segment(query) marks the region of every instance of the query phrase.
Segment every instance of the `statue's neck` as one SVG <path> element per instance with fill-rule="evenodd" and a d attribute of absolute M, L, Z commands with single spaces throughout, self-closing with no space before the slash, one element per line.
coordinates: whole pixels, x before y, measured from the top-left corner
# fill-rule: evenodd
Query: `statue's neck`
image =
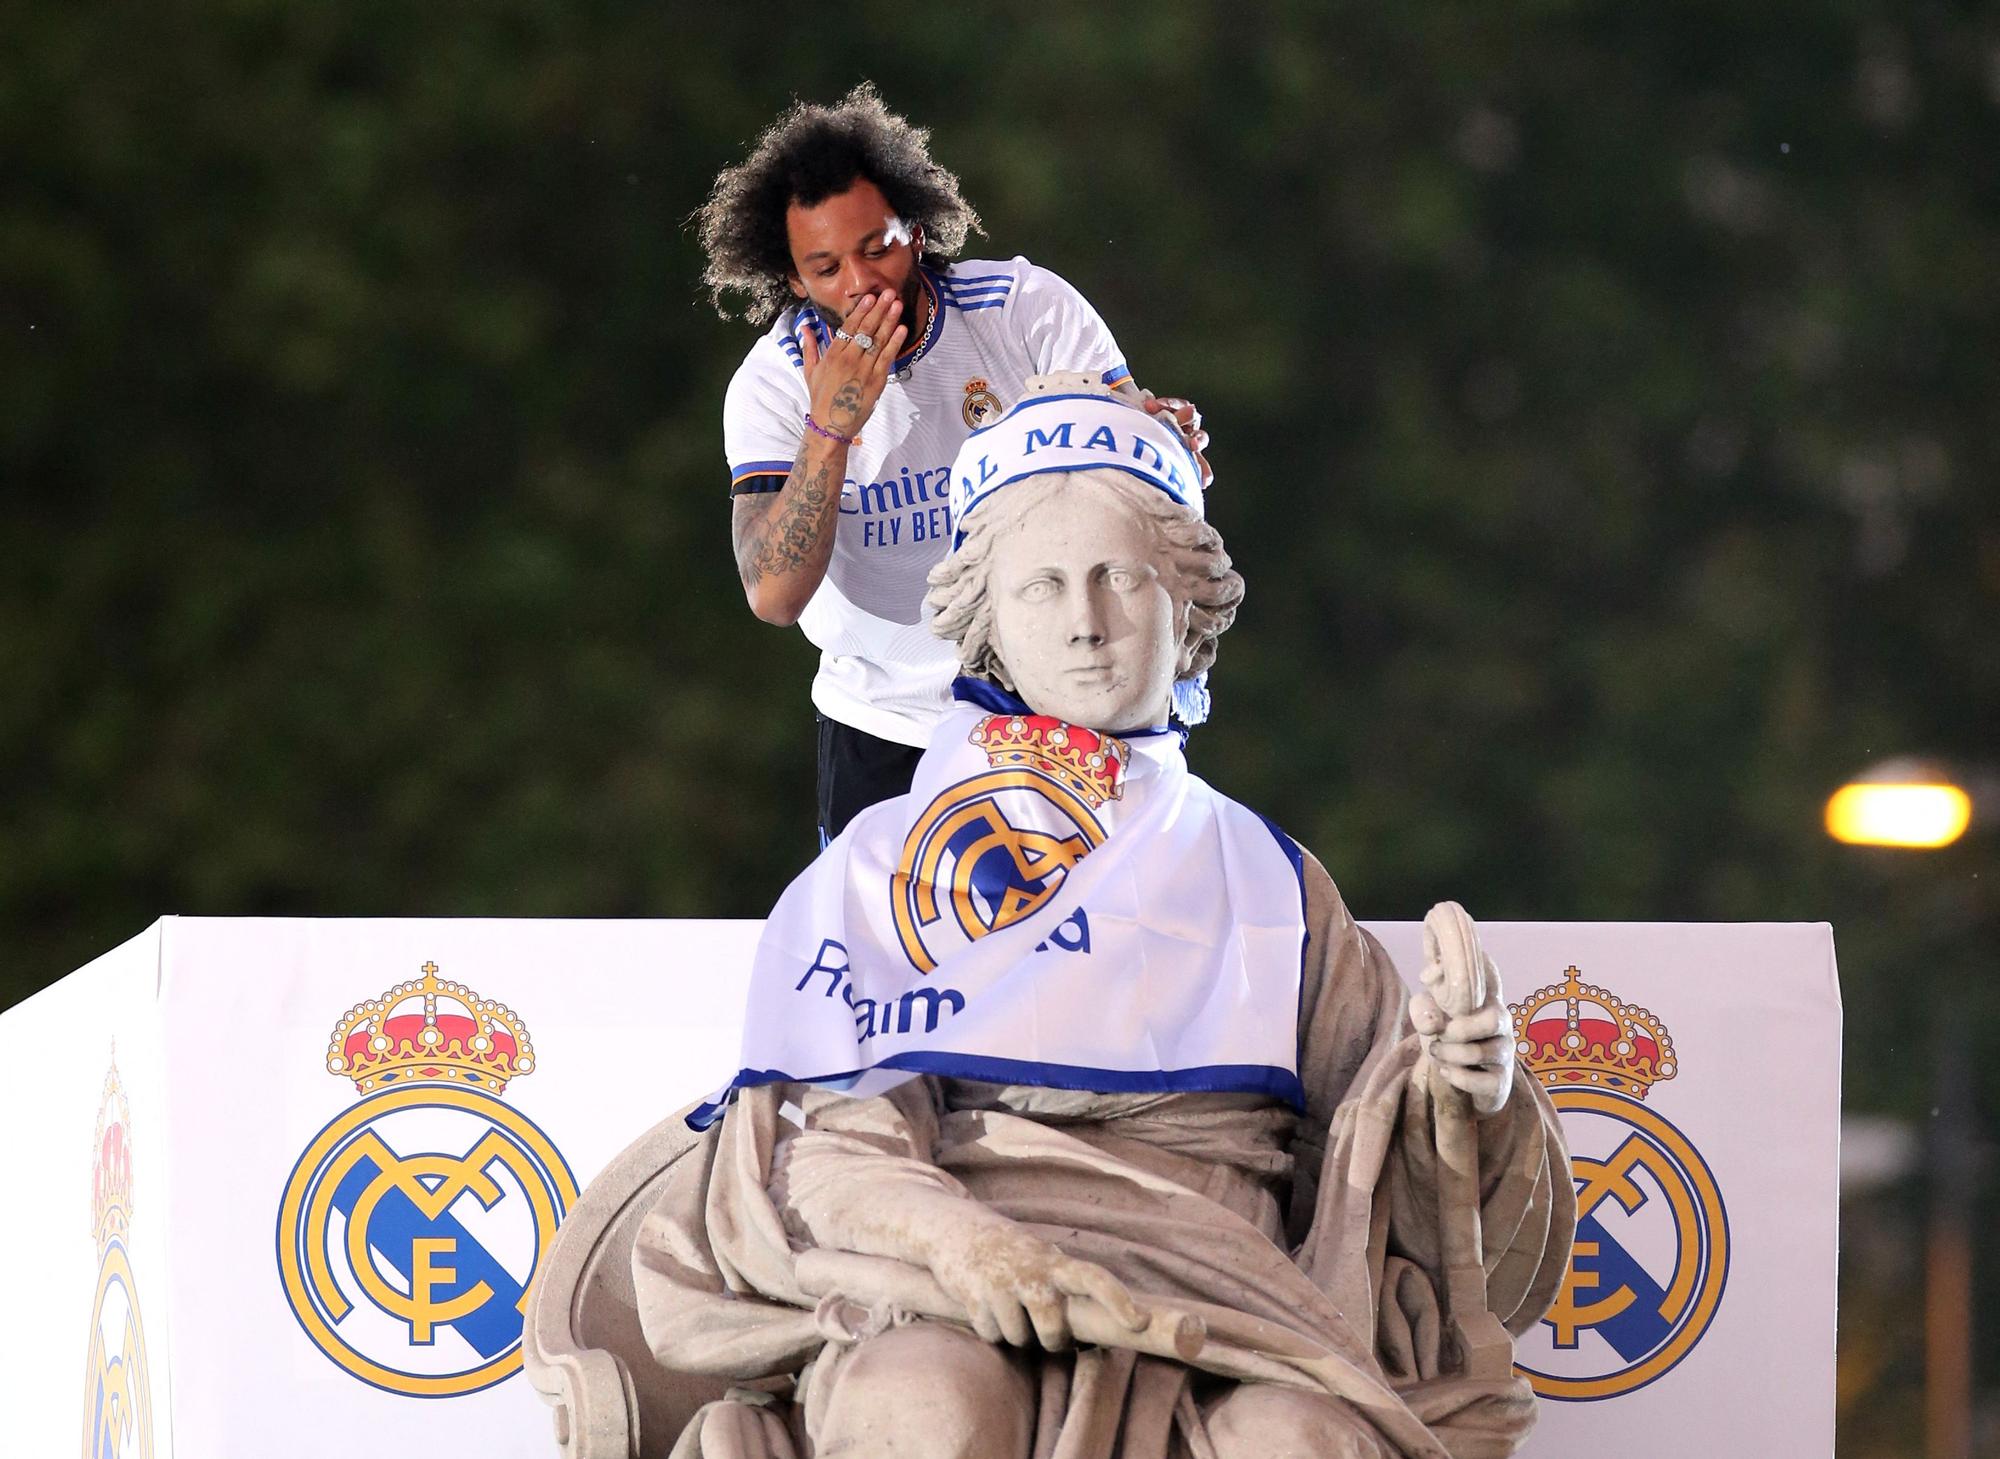
<path fill-rule="evenodd" d="M 993 712 L 1027 715 L 1042 714 L 1014 693 L 986 679 L 962 675 L 954 680 L 952 687 L 953 699 Z M 1096 733 L 1128 738 L 1163 732 L 1169 728 L 1171 700 L 1159 706 L 1151 723 L 1108 730 L 1093 726 L 1080 726 Z"/>

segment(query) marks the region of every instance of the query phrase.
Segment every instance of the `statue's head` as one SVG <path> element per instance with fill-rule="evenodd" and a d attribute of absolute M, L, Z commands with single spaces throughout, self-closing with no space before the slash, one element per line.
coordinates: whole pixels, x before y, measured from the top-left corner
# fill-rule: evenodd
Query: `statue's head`
<path fill-rule="evenodd" d="M 1174 433 L 1141 410 L 1072 377 L 1037 377 L 1023 401 L 998 423 L 969 437 L 952 470 L 954 549 L 929 575 L 934 632 L 958 645 L 963 672 L 1010 688 L 1034 711 L 1087 727 L 1114 732 L 1164 724 L 1172 706 L 1190 723 L 1205 716 L 1204 674 L 1244 592 L 1218 534 L 1202 517 L 1198 467 Z"/>

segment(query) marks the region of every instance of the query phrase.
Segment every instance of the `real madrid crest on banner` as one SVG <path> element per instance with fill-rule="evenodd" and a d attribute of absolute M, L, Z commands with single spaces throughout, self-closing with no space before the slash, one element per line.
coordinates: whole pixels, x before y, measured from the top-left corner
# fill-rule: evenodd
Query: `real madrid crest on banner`
<path fill-rule="evenodd" d="M 449 1398 L 486 1388 L 519 1370 L 525 1292 L 578 1188 L 560 1152 L 539 1127 L 501 1099 L 511 1080 L 534 1072 L 535 1059 L 525 1024 L 514 1011 L 458 982 L 440 980 L 437 964 L 425 963 L 421 978 L 399 984 L 343 1014 L 323 1055 L 328 1073 L 351 1081 L 362 1100 L 333 1119 L 303 1151 L 283 1192 L 277 1225 L 277 1259 L 287 1300 L 307 1336 L 329 1359 L 363 1382 L 414 1397 Z"/>
<path fill-rule="evenodd" d="M 1518 1053 L 1544 1086 L 1563 1120 L 1578 1194 L 1578 1221 L 1569 1271 L 1537 1334 L 1520 1343 L 1516 1363 L 1542 1398 L 1567 1401 L 1605 1400 L 1638 1389 L 1668 1373 L 1703 1339 L 1721 1302 L 1729 1264 L 1729 1231 L 1721 1193 L 1693 1141 L 1645 1102 L 1652 1087 L 1675 1077 L 1677 1065 L 1672 1039 L 1658 1017 L 1582 980 L 1578 968 L 1569 967 L 1563 983 L 1541 989 L 1511 1009 Z"/>
<path fill-rule="evenodd" d="M 938 793 L 912 824 L 891 882 L 892 916 L 904 954 L 920 973 L 932 972 L 945 952 L 1023 919 L 1044 905 L 1074 866 L 1106 837 L 1095 811 L 1121 795 L 1120 776 L 1131 755 L 1123 741 L 1037 714 L 1000 715 L 984 718 L 971 730 L 970 741 L 985 751 L 990 771 L 961 781 Z"/>
<path fill-rule="evenodd" d="M 95 1141 L 92 1175 L 92 1226 L 100 1256 L 85 1373 L 83 1459 L 149 1459 L 154 1452 L 151 1407 L 151 1381 L 138 1293 L 129 1254 L 134 1191 L 130 1109 L 114 1063 L 107 1074 Z"/>

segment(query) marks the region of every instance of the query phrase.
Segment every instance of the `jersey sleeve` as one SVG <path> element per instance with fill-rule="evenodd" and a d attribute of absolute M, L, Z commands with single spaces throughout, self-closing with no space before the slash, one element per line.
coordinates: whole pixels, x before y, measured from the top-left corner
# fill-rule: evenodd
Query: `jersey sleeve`
<path fill-rule="evenodd" d="M 1015 305 L 1028 349 L 1038 373 L 1075 370 L 1099 373 L 1106 384 L 1117 386 L 1131 374 L 1112 334 L 1093 306 L 1070 284 L 1054 272 L 1021 260 L 1022 274 Z"/>
<path fill-rule="evenodd" d="M 760 477 L 775 476 L 781 482 L 795 463 L 803 431 L 802 418 L 810 403 L 801 368 L 771 335 L 759 341 L 734 376 L 726 392 L 723 411 L 724 445 L 732 491 L 761 488 Z"/>

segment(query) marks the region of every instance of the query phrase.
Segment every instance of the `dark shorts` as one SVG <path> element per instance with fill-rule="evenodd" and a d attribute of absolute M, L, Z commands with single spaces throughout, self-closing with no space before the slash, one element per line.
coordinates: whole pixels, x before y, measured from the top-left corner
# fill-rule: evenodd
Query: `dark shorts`
<path fill-rule="evenodd" d="M 866 807 L 908 792 L 922 750 L 875 736 L 817 714 L 817 805 L 822 845 L 838 835 L 853 817 Z"/>

